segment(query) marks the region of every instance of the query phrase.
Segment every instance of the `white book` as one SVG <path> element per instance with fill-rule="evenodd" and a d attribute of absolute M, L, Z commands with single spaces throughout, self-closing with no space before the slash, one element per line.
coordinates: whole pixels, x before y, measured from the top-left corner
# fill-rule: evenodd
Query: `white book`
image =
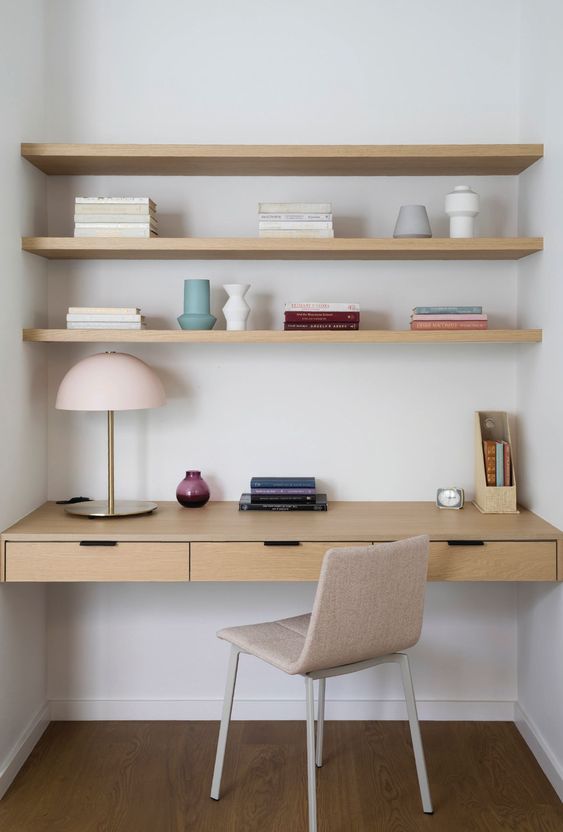
<path fill-rule="evenodd" d="M 258 208 L 258 213 L 332 213 L 332 207 L 331 203 L 308 203 L 292 202 L 286 203 L 275 202 L 271 203 L 259 203 Z"/>
<path fill-rule="evenodd" d="M 129 203 L 83 203 L 85 204 L 75 203 L 75 214 L 89 214 L 94 212 L 97 214 L 112 214 L 117 213 L 129 215 L 141 215 L 145 217 L 155 217 L 156 211 L 156 206 L 151 207 L 147 204 Z"/>
<path fill-rule="evenodd" d="M 66 317 L 67 322 L 122 322 L 143 322 L 144 317 L 139 314 L 122 315 L 116 314 L 92 314 L 70 313 Z"/>
<path fill-rule="evenodd" d="M 68 307 L 68 314 L 102 314 L 121 315 L 140 314 L 141 309 L 137 307 Z"/>
<path fill-rule="evenodd" d="M 294 221 L 290 222 L 270 221 L 259 221 L 259 230 L 282 230 L 286 231 L 293 230 L 311 230 L 332 229 L 332 222 L 328 221 L 306 221 L 298 222 Z"/>
<path fill-rule="evenodd" d="M 75 197 L 75 204 L 86 205 L 92 205 L 103 204 L 110 205 L 123 203 L 131 205 L 132 204 L 149 206 L 155 209 L 156 205 L 150 198 L 146 197 Z"/>
<path fill-rule="evenodd" d="M 304 230 L 294 230 L 290 231 L 278 230 L 259 230 L 259 237 L 278 238 L 284 238 L 288 239 L 293 238 L 334 238 L 334 233 L 332 229 L 325 229 L 323 230 L 312 230 L 308 231 Z"/>
<path fill-rule="evenodd" d="M 154 225 L 158 223 L 157 218 L 151 215 L 146 214 L 108 213 L 79 213 L 74 215 L 74 222 L 77 223 L 124 223 L 133 224 L 144 223 Z"/>
<path fill-rule="evenodd" d="M 141 329 L 146 327 L 142 322 L 123 323 L 85 322 L 84 322 L 67 322 L 67 329 L 109 329 L 113 330 L 136 329 Z"/>
<path fill-rule="evenodd" d="M 285 222 L 316 221 L 332 221 L 332 213 L 309 213 L 305 212 L 289 213 L 275 213 L 258 213 L 259 221 L 278 221 Z"/>
<path fill-rule="evenodd" d="M 140 229 L 110 229 L 88 228 L 75 228 L 74 237 L 112 237 L 135 238 L 141 238 L 158 237 L 157 233 L 144 228 Z"/>
<path fill-rule="evenodd" d="M 75 228 L 97 229 L 114 229 L 137 230 L 147 230 L 150 228 L 154 228 L 152 224 L 135 222 L 100 222 L 96 223 L 84 222 L 75 223 Z"/>
<path fill-rule="evenodd" d="M 360 305 L 356 303 L 328 302 L 302 302 L 298 303 L 285 303 L 284 310 L 288 312 L 295 311 L 312 311 L 319 312 L 323 311 L 346 312 L 360 312 Z"/>

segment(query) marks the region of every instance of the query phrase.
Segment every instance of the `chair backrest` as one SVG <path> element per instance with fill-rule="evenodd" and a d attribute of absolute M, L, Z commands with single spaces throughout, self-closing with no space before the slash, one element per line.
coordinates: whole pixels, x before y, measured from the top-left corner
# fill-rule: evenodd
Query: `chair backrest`
<path fill-rule="evenodd" d="M 429 540 L 426 535 L 398 541 L 363 547 L 335 548 L 328 550 L 324 558 L 309 627 L 297 672 L 304 673 L 363 661 L 410 647 L 418 641 L 421 632 L 428 561 Z"/>

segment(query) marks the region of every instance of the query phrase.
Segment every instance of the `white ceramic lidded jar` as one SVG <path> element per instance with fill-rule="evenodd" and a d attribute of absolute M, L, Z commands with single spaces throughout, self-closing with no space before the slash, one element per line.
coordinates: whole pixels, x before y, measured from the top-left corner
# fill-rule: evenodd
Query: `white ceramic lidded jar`
<path fill-rule="evenodd" d="M 223 287 L 228 294 L 229 298 L 222 310 L 226 320 L 227 330 L 234 331 L 242 331 L 246 330 L 246 325 L 250 310 L 249 306 L 245 299 L 246 293 L 250 287 L 250 284 L 224 284 Z"/>
<path fill-rule="evenodd" d="M 459 185 L 454 187 L 453 191 L 446 195 L 445 202 L 445 211 L 450 218 L 450 238 L 470 238 L 474 236 L 474 218 L 479 212 L 479 195 L 468 186 L 464 185 Z"/>

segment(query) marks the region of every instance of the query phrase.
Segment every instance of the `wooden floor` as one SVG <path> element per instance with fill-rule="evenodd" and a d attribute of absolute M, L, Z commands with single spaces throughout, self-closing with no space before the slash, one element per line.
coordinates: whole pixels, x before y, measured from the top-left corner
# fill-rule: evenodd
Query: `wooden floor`
<path fill-rule="evenodd" d="M 5 832 L 276 832 L 306 832 L 305 724 L 297 722 L 234 722 L 227 751 L 221 802 L 211 801 L 209 794 L 218 724 L 207 722 L 79 722 L 52 723 L 0 804 L 0 831 Z M 326 726 L 325 764 L 318 774 L 319 832 L 493 832 L 562 832 L 563 807 L 512 723 L 423 723 L 422 728 L 435 811 L 433 817 L 422 814 L 406 722 L 329 722 Z"/>

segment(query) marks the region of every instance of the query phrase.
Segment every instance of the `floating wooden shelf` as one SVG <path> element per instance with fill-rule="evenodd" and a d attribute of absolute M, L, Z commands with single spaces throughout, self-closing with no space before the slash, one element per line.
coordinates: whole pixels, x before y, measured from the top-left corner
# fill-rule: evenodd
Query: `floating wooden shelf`
<path fill-rule="evenodd" d="M 396 175 L 401 176 L 424 175 L 507 175 L 520 173 L 543 156 L 543 144 L 398 145 L 242 145 L 50 144 L 24 143 L 21 147 L 21 155 L 45 173 L 57 175 L 226 175 L 241 176 L 258 175 L 357 176 Z"/>
<path fill-rule="evenodd" d="M 51 259 L 141 259 L 252 260 L 256 259 L 275 260 L 515 260 L 543 250 L 543 238 L 429 238 L 425 239 L 361 238 L 296 239 L 260 238 L 133 238 L 23 237 L 22 250 Z"/>
<path fill-rule="evenodd" d="M 418 344 L 433 343 L 527 343 L 542 342 L 542 329 L 530 329 L 434 331 L 386 330 L 332 331 L 328 330 L 300 331 L 257 330 L 241 332 L 220 330 L 200 330 L 196 331 L 174 330 L 92 330 L 47 329 L 23 329 L 23 340 L 28 342 L 133 343 L 217 343 L 221 344 L 246 343 L 282 344 L 325 343 L 394 343 Z"/>

